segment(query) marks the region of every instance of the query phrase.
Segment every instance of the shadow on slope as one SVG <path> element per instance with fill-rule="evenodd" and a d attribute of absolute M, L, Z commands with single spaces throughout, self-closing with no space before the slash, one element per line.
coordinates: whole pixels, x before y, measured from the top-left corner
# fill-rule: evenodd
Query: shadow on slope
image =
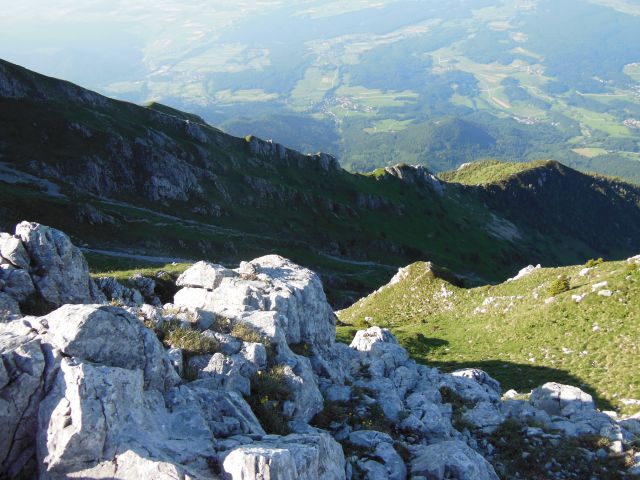
<path fill-rule="evenodd" d="M 440 361 L 426 360 L 425 356 L 428 351 L 448 346 L 449 342 L 443 339 L 428 337 L 419 333 L 411 336 L 403 337 L 399 343 L 408 351 L 411 357 L 419 363 L 448 372 L 466 368 L 478 368 L 484 370 L 500 382 L 503 392 L 513 388 L 520 393 L 527 393 L 533 389 L 547 382 L 555 382 L 575 386 L 592 395 L 599 409 L 604 410 L 612 410 L 616 409 L 609 401 L 598 394 L 595 388 L 584 382 L 581 378 L 563 370 L 532 364 L 524 364 L 492 359 L 476 361 Z M 336 341 L 349 344 L 358 330 L 354 328 L 342 328 L 337 330 Z"/>

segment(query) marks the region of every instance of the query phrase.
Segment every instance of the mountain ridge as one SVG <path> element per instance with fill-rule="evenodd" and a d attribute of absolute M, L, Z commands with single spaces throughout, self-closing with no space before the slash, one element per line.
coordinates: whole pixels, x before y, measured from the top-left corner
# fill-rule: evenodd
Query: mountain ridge
<path fill-rule="evenodd" d="M 204 257 L 220 262 L 236 261 L 243 256 L 280 253 L 319 271 L 334 303 L 343 305 L 387 282 L 396 268 L 418 260 L 431 260 L 469 278 L 484 282 L 502 280 L 530 261 L 550 265 L 577 263 L 593 257 L 624 258 L 640 249 L 640 210 L 633 199 L 640 199 L 640 187 L 621 182 L 614 183 L 627 192 L 628 203 L 613 197 L 616 189 L 607 190 L 611 198 L 593 193 L 614 181 L 572 172 L 578 185 L 605 211 L 614 202 L 620 203 L 619 212 L 595 225 L 567 227 L 575 212 L 559 209 L 553 222 L 541 224 L 516 212 L 528 201 L 525 184 L 514 184 L 507 192 L 518 192 L 516 203 L 496 190 L 459 185 L 437 177 L 424 168 L 399 165 L 364 175 L 343 171 L 335 158 L 325 154 L 305 155 L 278 144 L 253 137 L 237 138 L 198 121 L 198 117 L 163 106 L 144 107 L 104 97 L 72 84 L 43 76 L 2 60 L 0 69 L 0 156 L 2 178 L 0 220 L 4 227 L 25 218 L 63 229 L 87 247 L 145 255 L 186 258 Z M 607 231 L 616 222 L 629 228 L 623 239 Z M 97 269 L 109 259 L 90 257 Z M 607 237 L 606 249 L 593 238 Z M 537 193 L 553 199 L 551 188 Z M 554 185 L 554 190 L 564 190 L 561 178 Z M 543 220 L 548 216 L 543 204 L 539 209 Z"/>

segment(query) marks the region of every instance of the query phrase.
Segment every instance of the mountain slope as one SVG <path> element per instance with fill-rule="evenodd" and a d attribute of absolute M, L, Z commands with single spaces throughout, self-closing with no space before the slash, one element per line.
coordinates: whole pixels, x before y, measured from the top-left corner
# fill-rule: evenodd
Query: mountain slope
<path fill-rule="evenodd" d="M 254 137 L 235 138 L 201 122 L 199 118 L 158 104 L 143 107 L 107 98 L 64 81 L 49 78 L 6 62 L 0 62 L 0 226 L 7 227 L 24 218 L 62 228 L 87 247 L 139 256 L 188 259 L 201 257 L 220 262 L 233 262 L 244 257 L 278 252 L 320 272 L 334 304 L 343 304 L 387 281 L 396 267 L 424 258 L 441 264 L 471 280 L 494 281 L 504 279 L 526 263 L 568 264 L 603 255 L 622 258 L 640 249 L 640 188 L 629 184 L 581 174 L 570 169 L 548 168 L 549 182 L 534 195 L 552 199 L 558 189 L 568 195 L 577 184 L 581 198 L 591 197 L 599 210 L 613 213 L 595 224 L 572 224 L 581 206 L 574 203 L 548 217 L 544 207 L 534 217 L 512 213 L 529 207 L 531 193 L 525 181 L 514 182 L 503 188 L 497 185 L 474 187 L 440 181 L 422 167 L 397 166 L 362 175 L 343 171 L 334 158 L 323 154 L 305 155 Z M 117 262 L 91 255 L 94 268 L 111 268 Z M 623 236 L 609 235 L 616 223 L 627 227 Z M 540 174 L 536 163 L 525 170 Z M 574 179 L 569 189 L 563 182 L 569 176 Z M 596 239 L 608 235 L 605 246 Z M 625 190 L 627 200 L 621 201 L 620 192 Z"/>
<path fill-rule="evenodd" d="M 640 399 L 640 384 L 634 371 L 640 351 L 636 340 L 640 334 L 640 274 L 638 257 L 625 261 L 598 263 L 592 261 L 590 269 L 583 266 L 535 269 L 521 278 L 495 285 L 466 289 L 455 285 L 431 264 L 420 262 L 403 269 L 390 284 L 339 313 L 340 320 L 347 324 L 361 327 L 368 323 L 389 327 L 415 359 L 450 370 L 468 366 L 482 367 L 500 381 L 505 389 L 514 388 L 521 392 L 528 392 L 533 385 L 553 379 L 580 385 L 594 393 L 603 406 L 637 410 L 637 404 L 630 401 Z M 339 328 L 341 338 L 346 341 L 352 336 L 353 326 Z M 568 285 L 559 286 L 558 277 L 568 278 Z"/>

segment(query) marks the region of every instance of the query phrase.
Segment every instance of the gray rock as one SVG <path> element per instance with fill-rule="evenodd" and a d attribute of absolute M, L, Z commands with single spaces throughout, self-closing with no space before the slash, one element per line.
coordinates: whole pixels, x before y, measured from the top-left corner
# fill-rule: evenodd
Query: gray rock
<path fill-rule="evenodd" d="M 0 291 L 0 323 L 7 321 L 14 320 L 21 316 L 21 313 L 19 305 L 16 299 L 9 295 L 5 293 Z"/>
<path fill-rule="evenodd" d="M 167 405 L 177 422 L 182 422 L 187 425 L 195 418 L 202 418 L 207 427 L 216 438 L 224 438 L 236 435 L 265 435 L 265 432 L 249 406 L 241 395 L 236 392 L 219 390 L 205 380 L 199 380 L 186 385 L 182 385 L 169 391 L 166 397 Z"/>
<path fill-rule="evenodd" d="M 283 437 L 272 436 L 267 440 L 235 448 L 226 455 L 223 462 L 223 477 L 229 479 L 243 479 L 248 480 L 277 479 L 340 480 L 344 479 L 345 465 L 344 455 L 340 446 L 326 433 L 294 434 Z"/>
<path fill-rule="evenodd" d="M 283 408 L 283 412 L 294 420 L 309 422 L 318 413 L 324 408 L 324 402 L 308 359 L 304 357 L 290 355 L 285 357 L 282 353 L 278 357 L 279 360 L 287 359 L 283 369 L 285 378 L 292 393 L 292 399 L 284 403 Z"/>
<path fill-rule="evenodd" d="M 462 416 L 463 421 L 467 422 L 484 433 L 489 434 L 493 433 L 499 425 L 503 423 L 505 419 L 505 415 L 501 411 L 498 404 L 487 402 L 480 402 L 471 409 L 464 412 Z"/>
<path fill-rule="evenodd" d="M 251 264 L 251 263 L 242 261 L 244 262 L 241 262 L 237 270 L 237 272 L 241 275 L 245 277 L 251 277 L 255 276 L 257 272 L 256 267 Z"/>
<path fill-rule="evenodd" d="M 178 375 L 182 376 L 184 372 L 184 360 L 183 353 L 182 349 L 178 348 L 169 348 L 167 351 L 167 356 L 175 369 Z"/>
<path fill-rule="evenodd" d="M 244 357 L 246 361 L 250 363 L 254 366 L 256 370 L 262 370 L 266 368 L 267 364 L 267 352 L 265 346 L 261 343 L 247 342 L 243 342 L 242 347 L 240 351 L 240 355 Z"/>
<path fill-rule="evenodd" d="M 393 444 L 393 440 L 391 436 L 385 433 L 374 430 L 359 430 L 351 433 L 349 436 L 349 441 L 353 444 L 368 449 L 373 449 L 379 445 L 377 444 L 384 443 Z"/>
<path fill-rule="evenodd" d="M 377 480 L 375 479 L 385 480 L 389 479 L 388 469 L 381 463 L 374 460 L 358 460 L 358 467 L 363 471 L 365 480 Z"/>
<path fill-rule="evenodd" d="M 106 301 L 90 277 L 87 264 L 80 250 L 74 246 L 66 235 L 58 230 L 35 223 L 23 222 L 16 226 L 16 236 L 20 238 L 31 259 L 31 264 L 30 268 L 32 279 L 40 295 L 53 306 L 59 306 L 69 303 L 73 304 L 84 303 L 102 303 Z"/>
<path fill-rule="evenodd" d="M 491 377 L 489 374 L 482 370 L 477 368 L 468 368 L 455 371 L 450 374 L 453 376 L 467 378 L 474 380 L 479 383 L 487 386 L 493 390 L 498 394 L 501 395 L 502 393 L 501 387 L 499 382 Z"/>
<path fill-rule="evenodd" d="M 96 279 L 96 284 L 99 289 L 105 296 L 108 300 L 120 306 L 139 307 L 143 305 L 145 300 L 142 295 L 138 290 L 123 286 L 113 277 L 100 277 Z"/>
<path fill-rule="evenodd" d="M 10 476 L 16 475 L 35 454 L 35 446 L 36 420 L 40 398 L 43 397 L 45 384 L 46 355 L 32 328 L 25 322 L 20 320 L 5 324 L 0 323 L 0 425 L 0 471 L 5 472 Z"/>
<path fill-rule="evenodd" d="M 585 411 L 590 412 L 595 411 L 595 403 L 590 395 L 576 387 L 560 384 L 553 382 L 549 382 L 532 391 L 530 401 L 533 406 L 544 410 L 551 415 L 562 415 L 568 417 L 578 414 Z"/>
<path fill-rule="evenodd" d="M 161 306 L 161 302 L 155 293 L 156 282 L 151 278 L 143 276 L 137 273 L 129 277 L 129 282 L 138 290 L 144 299 L 145 302 L 155 306 Z"/>
<path fill-rule="evenodd" d="M 185 287 L 200 288 L 208 290 L 213 290 L 219 287 L 223 279 L 238 276 L 235 272 L 222 266 L 203 261 L 199 261 L 193 265 L 179 276 L 176 282 L 176 286 Z"/>
<path fill-rule="evenodd" d="M 466 444 L 460 441 L 446 441 L 424 447 L 416 448 L 411 465 L 411 472 L 413 477 L 421 476 L 429 480 L 442 480 L 446 479 L 467 480 L 498 480 L 498 477 L 490 463 Z"/>
<path fill-rule="evenodd" d="M 330 401 L 340 401 L 345 402 L 350 400 L 352 391 L 351 387 L 344 385 L 331 385 L 326 389 L 325 395 L 326 399 Z"/>
<path fill-rule="evenodd" d="M 327 301 L 321 282 L 317 274 L 297 265 L 282 257 L 275 255 L 268 255 L 249 262 L 256 268 L 258 276 L 265 275 L 269 281 L 269 286 L 263 294 L 265 309 L 275 311 L 285 316 L 288 320 L 286 335 L 288 343 L 306 343 L 312 346 L 329 347 L 335 343 L 335 316 L 331 307 Z"/>
<path fill-rule="evenodd" d="M 373 345 L 378 342 L 381 342 L 397 344 L 397 341 L 389 330 L 374 326 L 366 330 L 362 330 L 358 331 L 351 342 L 350 347 L 361 352 L 366 352 L 371 350 Z"/>
<path fill-rule="evenodd" d="M 206 330 L 203 335 L 210 337 L 216 340 L 220 347 L 220 352 L 226 355 L 233 355 L 239 353 L 243 346 L 243 342 L 240 340 L 230 335 L 218 332 L 215 332 L 210 330 Z"/>
<path fill-rule="evenodd" d="M 48 325 L 52 344 L 66 355 L 83 359 L 99 364 L 128 369 L 143 369 L 145 386 L 158 389 L 165 389 L 177 384 L 180 380 L 169 360 L 162 345 L 151 331 L 145 327 L 136 317 L 117 307 L 94 305 L 65 305 L 44 317 Z"/>
<path fill-rule="evenodd" d="M 23 302 L 36 291 L 28 271 L 17 268 L 11 265 L 0 265 L 0 278 L 4 283 L 3 289 L 5 293 L 11 296 L 18 302 Z"/>
<path fill-rule="evenodd" d="M 213 456 L 212 434 L 203 419 L 196 414 L 187 419 L 167 412 L 162 396 L 157 391 L 145 389 L 143 371 L 87 363 L 71 358 L 64 358 L 53 389 L 41 403 L 38 416 L 37 451 L 42 478 L 61 479 L 75 476 L 81 478 L 109 478 L 138 479 L 150 474 L 152 478 L 170 479 L 183 478 L 187 475 L 193 478 L 212 478 L 208 472 L 207 459 Z"/>
<path fill-rule="evenodd" d="M 197 371 L 198 378 L 209 378 L 215 381 L 216 385 L 220 388 L 238 392 L 243 395 L 250 395 L 250 378 L 255 371 L 241 355 L 226 356 L 219 352 L 209 356 L 202 356 L 192 357 L 189 361 L 189 367 Z"/>
<path fill-rule="evenodd" d="M 0 256 L 12 264 L 12 265 L 21 269 L 29 269 L 30 259 L 20 239 L 7 233 L 0 233 Z"/>
<path fill-rule="evenodd" d="M 468 402 L 475 404 L 481 402 L 499 403 L 501 400 L 501 394 L 491 387 L 485 384 L 479 383 L 474 379 L 464 377 L 448 375 L 440 375 L 440 387 L 447 387 Z"/>
<path fill-rule="evenodd" d="M 387 477 L 391 480 L 403 480 L 406 478 L 407 470 L 404 462 L 391 444 L 387 443 L 379 443 L 373 453 L 374 456 L 381 459 L 384 466 L 387 471 Z"/>
<path fill-rule="evenodd" d="M 424 392 L 416 392 L 407 397 L 406 406 L 412 414 L 400 423 L 402 427 L 426 437 L 432 440 L 440 440 L 449 439 L 453 433 L 453 428 L 451 424 L 451 415 L 444 412 L 440 403 L 440 393 L 436 390 L 431 390 Z"/>

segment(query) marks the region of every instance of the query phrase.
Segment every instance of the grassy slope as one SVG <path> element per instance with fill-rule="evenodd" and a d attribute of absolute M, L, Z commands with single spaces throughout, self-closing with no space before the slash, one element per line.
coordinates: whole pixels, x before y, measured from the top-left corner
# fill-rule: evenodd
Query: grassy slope
<path fill-rule="evenodd" d="M 458 183 L 466 185 L 481 185 L 503 181 L 511 176 L 522 172 L 545 164 L 545 161 L 540 161 L 525 163 L 518 163 L 504 162 L 496 160 L 487 160 L 466 164 L 453 171 L 437 174 L 442 180 L 453 183 Z"/>
<path fill-rule="evenodd" d="M 581 386 L 595 395 L 601 407 L 613 407 L 628 411 L 634 408 L 622 405 L 621 399 L 640 399 L 640 381 L 637 376 L 637 363 L 640 353 L 640 272 L 637 265 L 622 261 L 599 264 L 584 276 L 579 276 L 582 266 L 540 269 L 519 280 L 470 289 L 459 288 L 434 275 L 426 263 L 417 263 L 408 267 L 408 275 L 398 283 L 384 288 L 339 313 L 340 320 L 347 324 L 363 326 L 365 317 L 370 317 L 368 323 L 390 328 L 418 361 L 450 370 L 468 366 L 479 366 L 501 381 L 504 390 L 514 388 L 522 392 L 547 381 L 558 381 Z M 562 274 L 569 276 L 571 289 L 556 296 L 553 302 L 547 304 L 549 285 Z M 603 281 L 609 282 L 607 288 L 614 292 L 612 297 L 604 297 L 592 292 L 592 286 Z M 340 340 L 348 341 L 355 331 L 352 325 L 338 328 Z M 576 303 L 571 296 L 587 294 L 582 302 Z"/>

